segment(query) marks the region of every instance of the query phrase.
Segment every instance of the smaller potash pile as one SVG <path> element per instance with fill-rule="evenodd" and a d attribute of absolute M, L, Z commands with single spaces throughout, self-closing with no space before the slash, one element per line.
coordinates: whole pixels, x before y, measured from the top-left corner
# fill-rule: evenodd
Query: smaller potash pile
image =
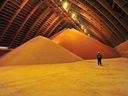
<path fill-rule="evenodd" d="M 1 57 L 0 61 L 0 65 L 10 65 L 27 64 L 39 64 L 50 63 L 48 64 L 55 63 L 61 63 L 77 61 L 82 60 L 81 58 L 67 50 L 60 46 L 48 39 L 44 37 L 40 36 L 36 37 L 27 42 L 13 50 L 13 51 L 10 52 Z"/>
<path fill-rule="evenodd" d="M 105 58 L 110 58 L 117 57 L 119 56 L 115 49 L 100 42 L 92 38 L 85 35 L 85 34 L 74 29 L 69 29 L 65 30 L 57 34 L 56 34 L 50 38 L 56 43 L 59 44 L 65 48 L 69 50 L 79 56 L 85 59 L 95 59 L 98 51 L 100 51 L 104 59 Z"/>
<path fill-rule="evenodd" d="M 128 58 L 128 40 L 124 42 L 115 47 L 115 48 L 119 53 L 122 57 L 124 57 Z"/>

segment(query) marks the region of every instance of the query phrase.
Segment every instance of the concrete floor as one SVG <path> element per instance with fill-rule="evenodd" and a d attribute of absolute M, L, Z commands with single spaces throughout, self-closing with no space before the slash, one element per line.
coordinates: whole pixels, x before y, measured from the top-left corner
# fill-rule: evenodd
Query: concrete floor
<path fill-rule="evenodd" d="M 128 96 L 128 59 L 124 58 L 116 58 L 112 59 L 107 59 L 103 60 L 103 66 L 97 66 L 97 61 L 95 60 L 82 61 L 78 62 L 69 63 L 55 64 L 25 65 L 4 66 L 0 66 L 0 96 Z"/>

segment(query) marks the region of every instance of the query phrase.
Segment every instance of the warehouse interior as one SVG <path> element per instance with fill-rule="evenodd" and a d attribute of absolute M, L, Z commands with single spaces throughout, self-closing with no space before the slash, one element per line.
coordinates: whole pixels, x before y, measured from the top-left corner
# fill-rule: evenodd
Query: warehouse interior
<path fill-rule="evenodd" d="M 128 70 L 127 72 L 128 64 L 128 0 L 0 0 L 0 96 L 127 96 L 128 87 Z M 100 52 L 103 58 L 102 61 L 102 66 L 98 66 L 97 61 L 97 53 Z"/>

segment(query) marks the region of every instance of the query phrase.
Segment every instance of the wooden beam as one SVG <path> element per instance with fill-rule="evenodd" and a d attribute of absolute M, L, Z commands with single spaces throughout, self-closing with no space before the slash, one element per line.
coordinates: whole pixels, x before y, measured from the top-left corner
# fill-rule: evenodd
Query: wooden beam
<path fill-rule="evenodd" d="M 128 27 L 127 29 L 128 25 L 128 22 L 125 20 L 119 17 L 120 15 L 121 14 L 116 12 L 116 14 L 114 10 L 112 10 L 112 9 L 109 5 L 106 0 L 97 0 L 98 3 L 102 5 L 100 6 L 102 6 L 114 17 L 115 17 L 116 20 L 124 27 L 126 31 L 125 32 L 127 36 L 128 34 Z"/>
<path fill-rule="evenodd" d="M 4 34 L 5 34 L 9 27 L 17 16 L 25 5 L 26 5 L 29 0 L 24 0 L 22 4 L 20 5 L 18 10 L 16 12 L 14 16 L 13 15 L 10 21 L 6 26 L 3 33 L 0 37 L 0 42 L 2 37 L 3 39 Z M 12 0 L 12 2 L 13 2 L 13 1 Z"/>
<path fill-rule="evenodd" d="M 59 16 L 56 16 L 50 24 L 49 27 L 48 25 L 46 29 L 43 33 L 43 35 L 47 35 L 47 32 L 49 29 L 54 23 L 55 22 L 59 19 Z"/>
<path fill-rule="evenodd" d="M 48 14 L 49 14 L 51 10 L 48 6 L 43 13 L 42 12 L 42 16 L 41 14 L 39 18 L 38 16 L 38 18 L 35 22 L 31 27 L 25 36 L 25 37 L 22 42 L 23 43 L 28 39 L 26 38 L 31 38 L 29 36 L 31 35 L 29 34 L 33 34 L 31 33 L 33 29 L 34 31 L 34 28 L 38 25 L 36 24 L 41 24 L 41 23 Z"/>
<path fill-rule="evenodd" d="M 20 32 L 24 26 L 25 24 L 34 13 L 36 10 L 37 12 L 37 9 L 41 6 L 43 2 L 39 3 L 34 7 L 36 8 L 33 8 L 33 9 L 30 13 L 26 18 L 23 23 L 22 23 L 20 27 L 16 33 L 14 37 L 9 46 L 11 46 L 17 36 Z"/>
<path fill-rule="evenodd" d="M 47 37 L 51 37 L 50 36 L 55 29 L 62 21 L 62 19 L 61 19 L 53 26 L 52 31 L 51 29 L 47 36 Z"/>
<path fill-rule="evenodd" d="M 0 7 L 0 13 L 1 11 L 9 0 L 5 0 L 4 2 Z"/>
<path fill-rule="evenodd" d="M 53 19 L 54 17 L 55 19 L 56 15 L 57 14 L 53 13 L 52 14 L 45 22 L 42 26 L 43 27 L 40 27 L 35 35 L 35 36 L 40 35 L 44 34 L 43 33 L 43 31 L 47 30 L 45 28 L 49 26 Z"/>

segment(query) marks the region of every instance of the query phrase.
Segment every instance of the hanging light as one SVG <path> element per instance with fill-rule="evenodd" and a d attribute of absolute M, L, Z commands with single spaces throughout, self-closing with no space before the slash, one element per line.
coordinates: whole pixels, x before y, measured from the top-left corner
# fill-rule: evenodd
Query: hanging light
<path fill-rule="evenodd" d="M 92 36 L 90 34 L 86 34 L 90 37 Z"/>
<path fill-rule="evenodd" d="M 76 20 L 76 16 L 77 18 L 76 13 L 72 12 L 71 16 L 72 18 L 72 19 Z"/>
<path fill-rule="evenodd" d="M 81 25 L 81 29 L 84 29 L 84 25 Z"/>
<path fill-rule="evenodd" d="M 84 29 L 84 33 L 87 33 L 87 29 Z"/>
<path fill-rule="evenodd" d="M 65 10 L 68 11 L 69 7 L 69 3 L 70 2 L 64 1 L 62 5 Z"/>

